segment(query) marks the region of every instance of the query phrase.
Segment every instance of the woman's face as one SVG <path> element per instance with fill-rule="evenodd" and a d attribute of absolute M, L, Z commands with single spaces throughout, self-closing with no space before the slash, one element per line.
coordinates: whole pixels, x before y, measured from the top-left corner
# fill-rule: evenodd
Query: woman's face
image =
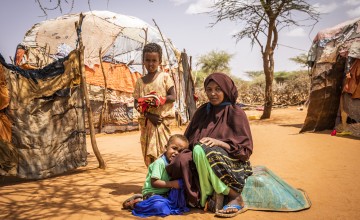
<path fill-rule="evenodd" d="M 215 106 L 219 105 L 223 102 L 224 98 L 224 93 L 221 89 L 220 86 L 213 81 L 210 81 L 207 86 L 206 85 L 205 91 L 210 103 Z"/>
<path fill-rule="evenodd" d="M 146 52 L 144 56 L 144 63 L 146 70 L 147 68 L 148 73 L 153 74 L 151 73 L 156 73 L 160 64 L 160 60 L 159 53 L 155 52 Z"/>

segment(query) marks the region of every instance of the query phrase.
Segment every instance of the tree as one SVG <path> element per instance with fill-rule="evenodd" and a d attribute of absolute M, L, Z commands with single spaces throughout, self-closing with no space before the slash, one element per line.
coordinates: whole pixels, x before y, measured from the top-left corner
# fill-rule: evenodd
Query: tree
<path fill-rule="evenodd" d="M 230 68 L 229 63 L 233 55 L 228 53 L 225 51 L 219 51 L 213 50 L 207 54 L 201 55 L 199 58 L 197 66 L 199 66 L 200 70 L 195 73 L 196 74 L 195 78 L 196 86 L 202 86 L 202 82 L 203 83 L 205 78 L 211 73 L 216 72 L 223 72 L 229 74 L 231 74 L 229 72 Z"/>
<path fill-rule="evenodd" d="M 307 61 L 307 59 L 308 55 L 304 53 L 301 54 L 295 57 L 290 58 L 290 60 L 298 64 L 302 67 L 306 67 L 308 66 Z"/>
<path fill-rule="evenodd" d="M 63 14 L 63 9 L 64 5 L 69 5 L 70 7 L 70 11 L 72 10 L 74 6 L 75 0 L 58 0 L 54 1 L 50 0 L 35 0 L 35 1 L 44 14 L 44 16 L 47 16 L 47 12 L 50 11 L 59 10 L 61 14 L 62 12 Z M 88 0 L 88 3 L 90 9 L 90 0 Z"/>
<path fill-rule="evenodd" d="M 254 78 L 264 74 L 264 72 L 262 71 L 249 71 L 245 72 L 249 77 L 253 79 Z"/>
<path fill-rule="evenodd" d="M 266 85 L 265 86 L 265 93 L 264 110 L 261 119 L 270 118 L 273 101 L 272 87 L 274 75 L 274 55 L 275 49 L 278 43 L 279 33 L 284 27 L 295 26 L 315 25 L 319 18 L 320 13 L 316 11 L 314 7 L 309 4 L 304 0 L 219 0 L 213 5 L 213 10 L 209 13 L 215 17 L 215 22 L 211 25 L 213 26 L 224 20 L 237 21 L 243 24 L 243 26 L 241 30 L 233 36 L 238 41 L 244 38 L 250 38 L 252 47 L 256 43 L 260 48 L 262 56 Z M 315 23 L 302 25 L 294 18 L 304 14 L 301 21 L 305 23 L 305 21 L 315 21 Z"/>
<path fill-rule="evenodd" d="M 59 13 L 63 13 L 63 7 L 66 5 L 70 6 L 70 8 L 69 12 L 71 12 L 74 7 L 74 4 L 76 0 L 54 0 L 56 1 L 50 0 L 35 0 L 35 1 L 44 14 L 44 16 L 47 16 L 47 12 L 49 11 L 58 10 L 61 12 Z M 89 7 L 90 12 L 91 10 L 91 0 L 87 0 L 88 5 Z M 111 0 L 106 0 L 107 4 L 109 4 L 109 1 Z M 153 0 L 148 0 L 149 2 L 153 2 Z"/>
<path fill-rule="evenodd" d="M 229 68 L 229 63 L 233 55 L 228 53 L 225 51 L 217 51 L 213 50 L 207 54 L 200 56 L 199 61 L 200 66 L 201 64 L 201 71 L 205 72 L 205 73 L 209 74 L 213 72 L 224 72 L 229 73 L 230 67 Z"/>

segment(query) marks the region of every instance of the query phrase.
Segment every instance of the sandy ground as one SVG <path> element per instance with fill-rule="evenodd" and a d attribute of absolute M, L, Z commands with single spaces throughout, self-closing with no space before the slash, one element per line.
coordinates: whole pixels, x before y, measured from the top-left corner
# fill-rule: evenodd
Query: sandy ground
<path fill-rule="evenodd" d="M 359 205 L 360 197 L 359 185 L 360 179 L 359 159 L 360 155 L 360 142 L 358 138 L 330 136 L 330 131 L 298 134 L 306 115 L 306 109 L 299 111 L 295 108 L 273 109 L 271 119 L 262 121 L 256 120 L 250 120 L 254 143 L 254 151 L 251 159 L 252 165 L 264 165 L 295 188 L 301 188 L 307 192 L 312 204 L 310 209 L 297 212 L 280 212 L 248 211 L 234 218 L 236 219 L 296 220 L 345 219 L 360 219 L 360 209 Z M 107 164 L 107 170 L 98 169 L 98 163 L 93 153 L 89 138 L 87 143 L 90 154 L 88 158 L 88 166 L 76 170 L 67 174 L 39 181 L 21 181 L 4 177 L 0 179 L 0 219 L 129 219 L 138 219 L 129 212 L 121 209 L 121 203 L 132 194 L 141 192 L 141 188 L 147 171 L 142 159 L 139 140 L 139 131 L 108 135 L 98 135 L 96 139 L 100 151 Z M 184 220 L 207 219 L 216 219 L 212 213 L 193 208 L 190 213 L 185 214 L 180 218 Z M 173 133 L 182 133 L 185 128 L 174 128 Z M 247 115 L 260 115 L 261 112 L 247 111 Z M 179 219 L 181 216 L 170 216 L 165 219 Z M 163 219 L 154 217 L 147 219 Z"/>

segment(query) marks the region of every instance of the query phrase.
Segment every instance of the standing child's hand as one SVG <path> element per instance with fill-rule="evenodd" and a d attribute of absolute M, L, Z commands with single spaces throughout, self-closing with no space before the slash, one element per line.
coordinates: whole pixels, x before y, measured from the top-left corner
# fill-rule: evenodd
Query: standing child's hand
<path fill-rule="evenodd" d="M 143 115 L 155 126 L 157 126 L 161 124 L 162 123 L 162 119 L 159 115 L 150 113 L 148 112 L 147 112 Z"/>

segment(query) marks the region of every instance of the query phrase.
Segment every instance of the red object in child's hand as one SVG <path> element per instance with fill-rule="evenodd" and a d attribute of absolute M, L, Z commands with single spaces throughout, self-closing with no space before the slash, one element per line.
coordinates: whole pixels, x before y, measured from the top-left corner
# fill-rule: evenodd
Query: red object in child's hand
<path fill-rule="evenodd" d="M 137 110 L 142 113 L 146 112 L 150 108 L 157 108 L 161 105 L 165 104 L 166 100 L 166 97 L 160 97 L 156 95 L 156 92 L 152 92 L 142 97 L 138 98 L 138 103 Z"/>
<path fill-rule="evenodd" d="M 144 98 L 140 98 L 138 99 L 138 103 L 137 110 L 141 113 L 142 113 L 146 112 L 149 107 L 149 105 L 145 100 Z"/>
<path fill-rule="evenodd" d="M 160 103 L 160 105 L 164 105 L 166 101 L 166 97 L 159 97 Z"/>

